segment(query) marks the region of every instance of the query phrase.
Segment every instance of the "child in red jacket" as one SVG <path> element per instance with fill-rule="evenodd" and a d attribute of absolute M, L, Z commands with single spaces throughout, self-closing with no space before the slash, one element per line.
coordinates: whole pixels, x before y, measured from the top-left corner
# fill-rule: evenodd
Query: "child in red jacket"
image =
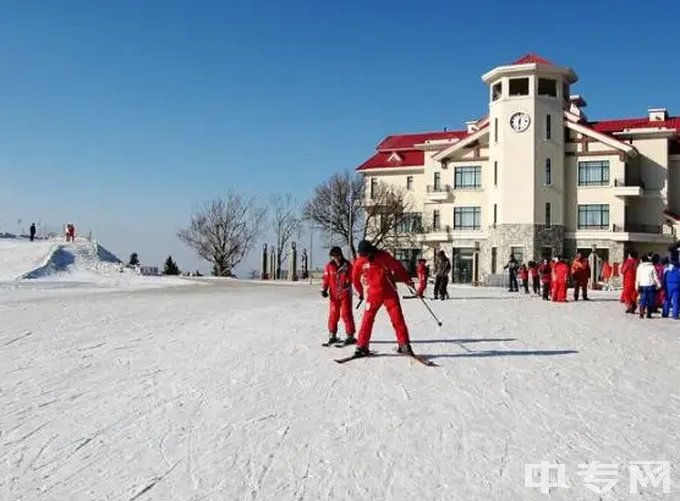
<path fill-rule="evenodd" d="M 325 268 L 322 280 L 322 296 L 330 298 L 328 323 L 329 341 L 323 345 L 328 346 L 338 342 L 337 333 L 338 324 L 341 316 L 345 326 L 346 338 L 343 345 L 356 344 L 355 333 L 355 326 L 352 307 L 352 264 L 344 258 L 341 248 L 336 246 L 331 248 L 329 254 L 331 259 Z"/>
<path fill-rule="evenodd" d="M 416 267 L 416 271 L 419 282 L 416 294 L 419 297 L 423 297 L 427 284 L 427 280 L 429 273 L 428 267 L 426 265 L 426 259 L 419 259 Z"/>

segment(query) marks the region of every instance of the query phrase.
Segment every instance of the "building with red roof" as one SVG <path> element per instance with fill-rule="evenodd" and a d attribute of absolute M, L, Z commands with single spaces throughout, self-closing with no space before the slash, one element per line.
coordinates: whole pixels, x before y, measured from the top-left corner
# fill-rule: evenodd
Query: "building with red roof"
<path fill-rule="evenodd" d="M 489 70 L 481 78 L 489 88 L 488 111 L 483 118 L 467 122 L 465 129 L 390 135 L 378 144 L 375 153 L 357 168 L 371 187 L 383 182 L 402 187 L 413 204 L 412 220 L 418 224 L 404 225 L 412 230 L 398 251 L 402 261 L 431 256 L 440 249 L 453 257 L 453 282 L 494 283 L 512 253 L 521 263 L 561 254 L 572 258 L 578 250 L 591 257 L 594 278 L 600 261 L 622 262 L 626 252 L 664 251 L 674 241 L 680 213 L 680 116 L 670 116 L 665 108 L 651 108 L 641 117 L 591 121 L 584 114 L 586 99 L 571 92 L 578 79 L 572 68 L 560 66 L 536 54 L 528 54 L 512 62 Z"/>

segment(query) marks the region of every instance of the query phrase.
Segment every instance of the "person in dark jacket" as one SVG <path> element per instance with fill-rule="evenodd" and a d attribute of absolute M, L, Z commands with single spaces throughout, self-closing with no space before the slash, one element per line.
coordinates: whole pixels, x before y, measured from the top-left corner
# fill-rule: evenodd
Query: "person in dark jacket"
<path fill-rule="evenodd" d="M 33 242 L 36 234 L 36 228 L 35 223 L 32 223 L 30 227 L 30 241 Z"/>
<path fill-rule="evenodd" d="M 670 263 L 665 268 L 663 278 L 663 286 L 665 293 L 665 299 L 662 312 L 662 317 L 668 317 L 672 306 L 673 312 L 673 319 L 680 319 L 680 262 L 677 250 L 672 250 L 671 253 Z"/>
<path fill-rule="evenodd" d="M 517 279 L 517 275 L 519 268 L 519 264 L 516 260 L 514 254 L 511 254 L 508 263 L 504 267 L 504 269 L 508 269 L 509 275 L 509 292 L 518 292 L 519 288 Z"/>
<path fill-rule="evenodd" d="M 449 297 L 447 290 L 449 276 L 448 276 L 451 270 L 451 263 L 443 250 L 440 250 L 435 257 L 435 278 L 434 299 L 439 299 L 443 300 Z"/>

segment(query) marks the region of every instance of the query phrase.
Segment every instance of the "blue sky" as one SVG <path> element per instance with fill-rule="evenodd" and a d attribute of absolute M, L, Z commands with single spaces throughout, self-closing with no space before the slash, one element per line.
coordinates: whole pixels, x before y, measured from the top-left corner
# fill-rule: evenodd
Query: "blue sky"
<path fill-rule="evenodd" d="M 15 231 L 18 219 L 58 226 L 68 220 L 95 234 L 100 241 L 123 259 L 136 250 L 144 263 L 159 264 L 171 253 L 183 268 L 206 268 L 174 236 L 188 220 L 192 206 L 233 189 L 265 199 L 272 193 L 290 193 L 304 201 L 332 173 L 361 164 L 385 134 L 459 128 L 486 112 L 487 93 L 480 74 L 531 51 L 576 71 L 580 79 L 573 90 L 586 96 L 590 119 L 642 116 L 648 107 L 666 106 L 673 115 L 679 114 L 677 40 L 670 20 L 680 17 L 680 5 L 665 1 L 619 3 L 599 2 L 457 2 L 434 0 L 424 3 L 396 1 L 147 1 L 129 0 L 71 1 L 3 1 L 0 12 L 0 231 Z M 258 261 L 251 256 L 244 268 Z"/>

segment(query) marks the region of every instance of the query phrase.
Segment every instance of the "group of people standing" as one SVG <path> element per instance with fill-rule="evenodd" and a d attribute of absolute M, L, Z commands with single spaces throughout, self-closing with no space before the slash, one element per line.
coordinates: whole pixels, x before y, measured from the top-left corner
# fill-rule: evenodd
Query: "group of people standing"
<path fill-rule="evenodd" d="M 573 300 L 577 302 L 581 296 L 585 300 L 589 300 L 587 289 L 588 281 L 591 273 L 591 269 L 587 259 L 579 251 L 570 266 L 565 258 L 560 256 L 550 259 L 546 258 L 539 264 L 533 261 L 526 264 L 520 264 L 512 253 L 508 262 L 504 267 L 509 272 L 509 292 L 519 292 L 519 284 L 521 280 L 524 292 L 529 295 L 531 283 L 534 294 L 541 295 L 544 300 L 551 300 L 555 302 L 566 302 L 570 276 L 574 284 Z"/>
<path fill-rule="evenodd" d="M 651 318 L 653 314 L 661 310 L 662 317 L 668 317 L 672 308 L 673 319 L 680 319 L 680 262 L 678 249 L 672 246 L 669 257 L 661 258 L 659 254 L 654 253 L 645 255 L 640 259 L 637 252 L 631 251 L 621 267 L 621 272 L 623 284 L 620 300 L 626 307 L 626 313 L 634 314 L 639 305 L 639 318 Z"/>

